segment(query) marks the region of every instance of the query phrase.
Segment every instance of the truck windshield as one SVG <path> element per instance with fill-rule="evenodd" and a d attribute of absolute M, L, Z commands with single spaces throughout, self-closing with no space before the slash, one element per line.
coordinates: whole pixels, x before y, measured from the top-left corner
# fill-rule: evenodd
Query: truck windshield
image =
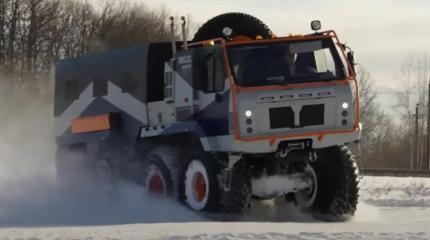
<path fill-rule="evenodd" d="M 292 42 L 270 43 L 247 45 L 237 45 L 228 47 L 228 53 L 232 71 L 237 84 L 241 86 L 281 85 L 290 83 L 307 82 L 323 81 L 344 79 L 345 75 L 342 63 L 331 39 L 323 39 L 310 41 Z"/>

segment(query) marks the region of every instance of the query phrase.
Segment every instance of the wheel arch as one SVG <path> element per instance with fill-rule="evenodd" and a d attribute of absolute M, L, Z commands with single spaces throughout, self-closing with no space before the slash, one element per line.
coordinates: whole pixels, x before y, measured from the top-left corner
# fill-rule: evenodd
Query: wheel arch
<path fill-rule="evenodd" d="M 192 132 L 186 132 L 182 133 L 177 133 L 165 135 L 160 135 L 151 137 L 139 138 L 136 140 L 135 149 L 135 160 L 139 160 L 136 158 L 141 158 L 147 154 L 151 150 L 162 145 L 175 146 L 179 148 L 185 147 L 188 148 L 195 148 L 204 151 L 203 145 L 199 136 Z"/>

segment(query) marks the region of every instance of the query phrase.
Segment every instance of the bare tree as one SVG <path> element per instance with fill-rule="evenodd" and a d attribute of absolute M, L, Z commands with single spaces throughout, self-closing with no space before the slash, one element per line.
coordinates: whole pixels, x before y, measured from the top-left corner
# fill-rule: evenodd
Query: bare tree
<path fill-rule="evenodd" d="M 398 141 L 402 141 L 408 146 L 409 160 L 411 168 L 424 168 L 424 159 L 428 159 L 428 152 L 426 148 L 427 144 L 427 133 L 423 130 L 427 128 L 428 90 L 428 76 L 430 68 L 427 55 L 425 55 L 421 58 L 415 58 L 412 56 L 406 61 L 402 69 L 399 77 L 401 81 L 402 87 L 396 91 L 397 104 L 394 108 L 398 111 L 402 118 L 402 124 L 407 130 L 403 138 Z M 415 107 L 418 103 L 418 115 L 415 114 Z M 418 118 L 418 126 L 416 124 L 416 118 Z M 415 128 L 419 128 L 417 134 Z"/>
<path fill-rule="evenodd" d="M 405 146 L 401 140 L 406 131 L 402 130 L 396 130 L 398 127 L 384 112 L 377 103 L 377 90 L 374 84 L 370 73 L 365 70 L 361 70 L 358 75 L 359 83 L 360 108 L 362 127 L 363 125 L 361 142 L 362 152 L 362 158 L 364 167 L 377 168 L 408 168 L 408 162 L 404 161 L 405 157 L 405 153 L 409 153 L 407 147 L 405 150 Z"/>
<path fill-rule="evenodd" d="M 67 57 L 75 57 L 90 52 L 100 51 L 111 48 L 126 47 L 144 42 L 164 41 L 168 40 L 169 34 L 167 22 L 169 13 L 163 8 L 154 10 L 147 8 L 143 5 L 126 2 L 107 1 L 101 8 L 96 9 L 89 1 L 67 0 L 0 0 L 0 75 L 4 76 L 1 81 L 11 80 L 12 88 L 16 91 L 24 88 L 31 89 L 30 93 L 37 95 L 46 92 L 52 82 L 53 66 L 59 59 Z"/>
<path fill-rule="evenodd" d="M 366 164 L 366 159 L 371 159 L 374 152 L 374 145 L 373 141 L 377 136 L 377 129 L 380 123 L 377 115 L 379 112 L 378 106 L 377 106 L 375 101 L 376 97 L 375 88 L 371 79 L 369 71 L 361 70 L 358 75 L 359 83 L 360 111 L 360 113 L 363 129 L 362 134 L 361 143 L 363 158 Z"/>

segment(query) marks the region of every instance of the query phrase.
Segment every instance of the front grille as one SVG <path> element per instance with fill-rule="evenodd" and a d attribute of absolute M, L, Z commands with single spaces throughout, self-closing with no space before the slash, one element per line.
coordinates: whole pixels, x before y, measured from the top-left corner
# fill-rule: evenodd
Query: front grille
<path fill-rule="evenodd" d="M 309 105 L 303 106 L 300 112 L 300 126 L 302 127 L 306 126 L 323 125 L 324 123 L 324 104 L 320 104 L 316 105 Z"/>
<path fill-rule="evenodd" d="M 279 108 L 271 108 L 269 109 L 270 123 L 270 128 L 272 129 L 285 128 L 293 128 L 294 126 L 294 113 L 291 107 L 281 107 Z"/>

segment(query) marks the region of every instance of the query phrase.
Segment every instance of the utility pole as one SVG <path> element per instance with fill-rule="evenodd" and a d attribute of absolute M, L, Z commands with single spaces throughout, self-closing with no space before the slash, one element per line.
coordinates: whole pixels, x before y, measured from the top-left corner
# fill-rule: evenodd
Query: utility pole
<path fill-rule="evenodd" d="M 415 166 L 412 168 L 417 168 L 418 166 L 418 153 L 419 147 L 418 149 L 419 133 L 419 104 L 416 104 L 415 119 L 415 136 L 414 151 L 415 157 L 414 155 Z"/>

